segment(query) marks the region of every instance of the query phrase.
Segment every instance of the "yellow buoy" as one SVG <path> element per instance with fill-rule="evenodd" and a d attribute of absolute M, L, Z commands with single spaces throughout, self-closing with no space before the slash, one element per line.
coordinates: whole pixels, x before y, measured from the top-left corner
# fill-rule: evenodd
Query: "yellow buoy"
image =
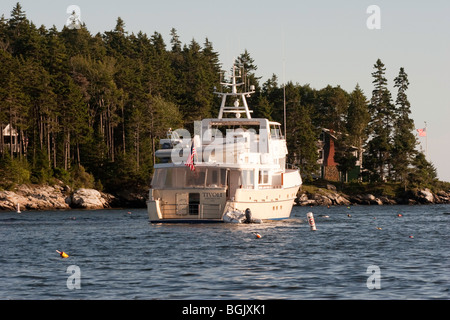
<path fill-rule="evenodd" d="M 56 250 L 57 254 L 58 252 L 62 258 L 67 258 L 70 256 L 68 254 L 62 251 L 60 251 Z"/>

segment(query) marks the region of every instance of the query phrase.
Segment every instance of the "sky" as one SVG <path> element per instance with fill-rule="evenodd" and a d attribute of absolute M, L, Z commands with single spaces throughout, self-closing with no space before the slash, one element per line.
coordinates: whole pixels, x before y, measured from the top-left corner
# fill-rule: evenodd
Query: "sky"
<path fill-rule="evenodd" d="M 149 36 L 156 32 L 161 33 L 167 45 L 170 45 L 170 29 L 175 28 L 183 44 L 189 44 L 193 38 L 202 45 L 208 39 L 219 54 L 224 69 L 229 70 L 235 57 L 248 50 L 258 68 L 255 75 L 262 77 L 261 84 L 276 73 L 280 84 L 288 81 L 321 89 L 328 85 L 339 86 L 350 93 L 358 83 L 369 100 L 373 89 L 372 78 L 373 66 L 378 58 L 385 64 L 388 84 L 395 101 L 397 90 L 392 86 L 401 66 L 408 75 L 410 86 L 407 93 L 411 106 L 411 115 L 417 129 L 427 127 L 427 137 L 419 137 L 420 147 L 436 168 L 439 180 L 450 181 L 450 96 L 450 0 L 417 1 L 395 0 L 318 0 L 314 1 L 294 0 L 229 0 L 225 1 L 207 0 L 125 1 L 81 0 L 21 0 L 20 3 L 28 18 L 37 26 L 44 25 L 49 28 L 55 25 L 60 31 L 70 15 L 66 9 L 71 5 L 78 5 L 81 19 L 93 35 L 114 29 L 118 17 L 122 18 L 129 34 L 141 31 Z M 18 0 L 1 0 L 0 14 L 8 18 Z M 367 8 L 375 4 L 379 9 L 379 14 Z M 368 19 L 371 26 L 375 24 L 378 28 L 368 28 Z"/>

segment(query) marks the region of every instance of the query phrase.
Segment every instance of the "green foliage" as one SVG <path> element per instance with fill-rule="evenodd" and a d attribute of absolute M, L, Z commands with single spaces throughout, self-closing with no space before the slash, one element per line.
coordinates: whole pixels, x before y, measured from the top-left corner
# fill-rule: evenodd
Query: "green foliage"
<path fill-rule="evenodd" d="M 85 171 L 84 167 L 80 165 L 81 166 L 75 166 L 70 172 L 70 177 L 69 184 L 73 189 L 82 188 L 94 188 L 95 186 L 95 179 L 92 174 L 89 174 L 89 173 Z"/>
<path fill-rule="evenodd" d="M 207 38 L 202 45 L 194 39 L 188 44 L 182 44 L 176 30 L 172 29 L 169 49 L 160 33 L 156 32 L 149 36 L 142 32 L 129 34 L 126 30 L 126 23 L 119 17 L 113 30 L 92 35 L 84 25 L 79 29 L 37 27 L 28 18 L 18 2 L 8 19 L 2 17 L 0 21 L 0 127 L 2 131 L 8 125 L 17 131 L 17 145 L 12 149 L 0 135 L 0 183 L 5 186 L 20 183 L 51 183 L 58 179 L 74 187 L 97 187 L 109 190 L 147 186 L 153 170 L 155 148 L 168 129 L 192 128 L 194 121 L 216 115 L 217 98 L 213 95 L 213 87 L 219 87 L 221 68 L 219 56 Z M 369 103 L 358 85 L 350 94 L 338 86 L 315 89 L 307 85 L 289 83 L 280 85 L 276 74 L 261 85 L 257 64 L 246 49 L 235 61 L 243 68 L 244 89 L 253 84 L 256 92 L 247 100 L 254 110 L 254 117 L 264 117 L 285 124 L 290 163 L 300 167 L 305 179 L 311 179 L 318 169 L 317 141 L 321 128 L 332 129 L 343 136 L 337 157 L 341 171 L 346 171 L 356 162 L 350 150 L 366 150 L 363 163 L 373 180 L 384 179 L 401 182 L 405 185 L 418 186 L 436 183 L 435 168 L 414 148 L 416 142 L 411 132 L 415 126 L 409 117 L 410 107 L 406 94 L 409 83 L 403 67 L 394 82 L 399 94 L 394 104 L 387 86 L 384 64 L 379 59 L 374 66 L 374 90 Z M 284 101 L 286 105 L 287 119 L 284 123 Z"/>
<path fill-rule="evenodd" d="M 400 68 L 399 76 L 395 78 L 395 87 L 398 88 L 398 92 L 396 102 L 396 119 L 393 139 L 392 158 L 393 169 L 395 173 L 394 178 L 402 182 L 406 191 L 407 186 L 410 181 L 410 174 L 412 174 L 414 158 L 417 156 L 417 152 L 415 148 L 417 143 L 416 138 L 413 133 L 414 127 L 414 121 L 409 116 L 410 112 L 410 104 L 407 98 L 406 91 L 408 89 L 409 83 L 407 76 L 403 68 Z"/>
<path fill-rule="evenodd" d="M 4 157 L 0 158 L 0 185 L 2 188 L 9 189 L 16 184 L 22 184 L 29 183 L 31 174 L 28 163 L 25 159 L 18 159 L 10 158 L 9 154 L 6 154 Z"/>
<path fill-rule="evenodd" d="M 391 94 L 387 88 L 387 80 L 385 74 L 386 68 L 379 58 L 374 66 L 375 71 L 372 73 L 374 86 L 375 86 L 369 106 L 369 110 L 371 117 L 368 127 L 369 140 L 367 144 L 367 151 L 366 156 L 370 165 L 370 171 L 380 179 L 384 180 L 387 174 L 390 174 L 391 166 L 391 159 L 390 155 L 392 144 L 392 132 L 394 116 L 394 106 L 392 103 Z"/>

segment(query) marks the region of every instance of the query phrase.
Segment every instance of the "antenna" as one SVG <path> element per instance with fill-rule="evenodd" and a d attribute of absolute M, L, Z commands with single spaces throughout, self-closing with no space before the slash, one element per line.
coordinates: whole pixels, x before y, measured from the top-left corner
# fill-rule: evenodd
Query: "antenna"
<path fill-rule="evenodd" d="M 282 34 L 282 65 L 283 71 L 282 69 L 283 75 L 283 100 L 284 120 L 284 136 L 286 137 L 287 134 L 286 129 L 286 92 L 285 87 L 286 89 L 285 74 L 285 38 L 284 29 L 283 27 Z"/>
<path fill-rule="evenodd" d="M 221 85 L 225 87 L 231 87 L 231 92 L 218 92 L 216 87 L 213 93 L 222 97 L 222 101 L 218 117 L 220 119 L 222 119 L 224 113 L 234 113 L 237 119 L 241 117 L 241 113 L 245 113 L 248 119 L 250 119 L 252 111 L 248 107 L 246 99 L 251 94 L 255 93 L 253 84 L 250 88 L 251 91 L 238 92 L 237 87 L 245 85 L 244 81 L 239 83 L 236 80 L 243 77 L 242 69 L 233 64 L 230 83 L 226 82 L 222 82 Z M 227 97 L 231 97 L 234 101 L 233 106 L 226 106 L 226 101 Z M 240 106 L 239 98 L 242 100 L 243 106 Z"/>

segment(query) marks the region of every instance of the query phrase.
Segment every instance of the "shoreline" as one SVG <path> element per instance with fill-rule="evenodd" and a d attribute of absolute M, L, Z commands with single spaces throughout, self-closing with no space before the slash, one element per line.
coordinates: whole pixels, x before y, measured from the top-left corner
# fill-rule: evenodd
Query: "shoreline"
<path fill-rule="evenodd" d="M 321 206 L 342 205 L 346 206 L 351 205 L 410 205 L 433 204 L 450 204 L 450 190 L 445 191 L 441 190 L 434 192 L 427 188 L 408 190 L 399 195 L 388 195 L 380 191 L 379 185 L 377 192 L 373 192 L 367 188 L 359 193 L 352 192 L 350 193 L 345 193 L 337 190 L 336 186 L 328 183 L 324 186 L 304 185 L 297 196 L 296 205 L 303 206 Z M 362 186 L 360 189 L 364 189 Z"/>
<path fill-rule="evenodd" d="M 17 211 L 17 206 L 22 211 L 64 210 L 79 209 L 87 209 L 94 210 L 98 209 L 127 208 L 144 208 L 146 199 L 143 195 L 130 192 L 121 192 L 120 196 L 109 193 L 102 192 L 94 189 L 84 188 L 73 190 L 68 186 L 61 183 L 53 185 L 19 185 L 13 190 L 4 190 L 0 191 L 0 212 L 5 211 Z"/>
<path fill-rule="evenodd" d="M 17 211 L 18 204 L 21 211 L 63 210 L 80 209 L 88 209 L 92 210 L 101 209 L 130 208 L 145 208 L 148 192 L 136 193 L 123 191 L 118 194 L 110 194 L 93 189 L 81 188 L 73 190 L 68 186 L 61 183 L 52 186 L 48 185 L 19 185 L 13 191 L 7 190 L 0 191 L 0 212 Z M 383 195 L 377 195 L 367 192 L 348 194 L 338 191 L 334 185 L 328 184 L 324 186 L 303 185 L 295 200 L 294 206 L 327 206 L 374 205 L 412 205 L 435 204 L 450 204 L 450 191 L 441 190 L 436 193 L 427 188 L 410 191 L 399 197 Z"/>

